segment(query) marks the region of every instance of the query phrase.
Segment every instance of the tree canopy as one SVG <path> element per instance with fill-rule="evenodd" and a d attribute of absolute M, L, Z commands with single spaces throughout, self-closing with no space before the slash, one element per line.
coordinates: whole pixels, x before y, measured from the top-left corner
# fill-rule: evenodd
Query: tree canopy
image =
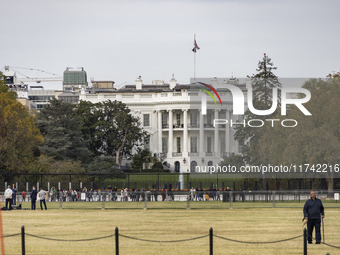
<path fill-rule="evenodd" d="M 302 86 L 309 90 L 312 96 L 310 101 L 303 105 L 312 113 L 312 116 L 305 116 L 295 107 L 290 108 L 286 116 L 274 116 L 278 119 L 287 118 L 294 119 L 299 123 L 295 128 L 285 128 L 279 125 L 275 126 L 274 128 L 270 127 L 264 128 L 262 138 L 258 145 L 258 154 L 260 159 L 263 163 L 280 164 L 323 164 L 332 165 L 340 163 L 340 99 L 340 78 L 332 77 L 325 80 L 319 79 L 311 79 Z M 333 178 L 331 174 L 325 175 L 329 190 L 333 190 Z"/>
<path fill-rule="evenodd" d="M 271 58 L 264 54 L 263 59 L 259 61 L 256 74 L 252 75 L 251 80 L 252 89 L 253 93 L 253 106 L 258 110 L 265 110 L 270 109 L 273 103 L 273 88 L 280 88 L 281 86 L 277 76 L 272 71 L 277 69 L 273 64 Z M 244 162 L 250 164 L 256 164 L 260 162 L 258 151 L 257 147 L 262 138 L 263 133 L 263 129 L 259 128 L 251 128 L 253 127 L 239 125 L 236 129 L 235 138 L 239 143 L 242 147 L 242 151 L 243 157 Z M 249 109 L 245 112 L 244 119 L 246 123 L 252 119 L 263 119 L 270 118 L 276 114 L 279 110 L 278 106 L 276 110 L 272 115 L 261 116 L 253 114 Z M 278 94 L 278 101 L 280 97 Z"/>
<path fill-rule="evenodd" d="M 29 113 L 27 108 L 20 103 L 16 101 L 16 94 L 8 89 L 1 78 L 0 81 L 0 168 L 1 172 L 8 172 L 18 173 L 27 172 L 35 159 L 35 153 L 39 145 L 43 142 L 43 138 L 39 131 L 35 125 L 33 116 Z M 2 76 L 1 72 L 0 76 Z"/>
<path fill-rule="evenodd" d="M 135 146 L 141 145 L 146 134 L 141 127 L 138 119 L 130 114 L 130 111 L 125 104 L 115 101 L 106 101 L 94 104 L 87 101 L 82 101 L 77 105 L 63 102 L 55 99 L 50 101 L 50 105 L 42 109 L 37 118 L 37 125 L 41 131 L 45 139 L 44 143 L 41 147 L 41 153 L 56 160 L 69 160 L 80 161 L 89 172 L 93 173 L 93 171 L 109 173 L 113 173 L 116 171 L 111 169 L 114 164 L 120 166 L 121 154 L 130 155 Z"/>
<path fill-rule="evenodd" d="M 44 142 L 41 147 L 41 153 L 54 158 L 56 160 L 71 160 L 80 161 L 84 163 L 88 162 L 91 158 L 92 154 L 87 146 L 87 142 L 84 138 L 80 128 L 81 119 L 75 110 L 75 105 L 54 99 L 50 101 L 50 104 L 42 109 L 38 114 L 36 123 L 41 132 L 44 137 Z"/>
<path fill-rule="evenodd" d="M 94 104 L 90 102 L 81 101 L 77 107 L 77 113 L 81 118 L 81 130 L 85 138 L 89 143 L 89 147 L 96 155 L 115 156 L 116 158 L 116 164 L 120 166 L 122 154 L 131 155 L 133 148 L 143 144 L 144 140 L 147 136 L 147 134 L 142 128 L 139 119 L 130 114 L 130 110 L 124 103 L 117 101 L 112 101 L 108 100 Z"/>

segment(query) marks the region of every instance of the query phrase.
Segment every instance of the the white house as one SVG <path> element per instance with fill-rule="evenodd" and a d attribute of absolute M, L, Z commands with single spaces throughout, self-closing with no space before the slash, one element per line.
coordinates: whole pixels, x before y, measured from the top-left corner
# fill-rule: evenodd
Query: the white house
<path fill-rule="evenodd" d="M 232 97 L 230 91 L 223 88 L 223 84 L 232 84 L 238 86 L 245 91 L 245 84 L 239 84 L 236 79 L 220 80 L 222 79 L 206 79 L 203 81 L 212 85 L 223 99 L 223 106 L 214 103 L 213 98 L 207 97 L 207 111 L 205 115 L 201 113 L 201 96 L 205 95 L 204 90 L 200 90 L 196 85 L 196 81 L 189 84 L 178 84 L 173 76 L 168 84 L 163 81 L 158 80 L 154 81 L 149 85 L 143 84 L 142 77 L 137 77 L 135 85 L 126 85 L 119 89 L 83 89 L 80 94 L 79 100 L 89 101 L 95 103 L 107 100 L 124 102 L 131 110 L 132 114 L 139 117 L 144 128 L 150 135 L 150 140 L 148 146 L 151 152 L 159 158 L 163 164 L 167 166 L 172 170 L 180 172 L 188 172 L 197 165 L 203 166 L 217 164 L 221 162 L 224 156 L 240 152 L 240 147 L 237 141 L 234 140 L 234 129 L 228 125 L 221 125 L 213 126 L 213 119 L 224 119 L 238 121 L 238 117 L 232 115 Z"/>

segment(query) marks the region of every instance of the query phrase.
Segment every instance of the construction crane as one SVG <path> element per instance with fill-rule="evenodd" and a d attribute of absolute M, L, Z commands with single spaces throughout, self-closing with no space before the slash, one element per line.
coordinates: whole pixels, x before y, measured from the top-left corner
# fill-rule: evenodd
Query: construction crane
<path fill-rule="evenodd" d="M 32 82 L 40 83 L 43 82 L 59 82 L 63 80 L 61 75 L 58 75 L 54 73 L 49 72 L 39 69 L 31 68 L 19 67 L 9 66 L 5 66 L 5 71 L 9 72 L 10 70 L 15 72 L 19 74 L 24 77 L 17 77 L 17 82 L 21 83 Z M 18 69 L 22 70 L 35 71 L 38 73 L 42 73 L 50 75 L 49 77 L 33 77 L 26 75 L 19 71 L 18 70 Z"/>

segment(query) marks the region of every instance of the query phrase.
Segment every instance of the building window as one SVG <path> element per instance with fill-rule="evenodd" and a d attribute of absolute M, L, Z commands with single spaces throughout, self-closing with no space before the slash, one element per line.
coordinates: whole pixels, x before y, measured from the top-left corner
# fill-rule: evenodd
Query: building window
<path fill-rule="evenodd" d="M 196 161 L 192 161 L 190 165 L 190 169 L 192 173 L 194 173 L 196 169 L 197 163 Z"/>
<path fill-rule="evenodd" d="M 190 138 L 191 142 L 191 153 L 197 153 L 197 137 L 192 137 Z"/>
<path fill-rule="evenodd" d="M 176 126 L 179 127 L 181 126 L 181 115 L 182 114 L 178 113 L 176 115 Z"/>
<path fill-rule="evenodd" d="M 167 124 L 168 121 L 167 120 L 168 114 L 164 113 L 162 115 L 162 127 L 164 128 L 168 128 L 168 122 Z"/>
<path fill-rule="evenodd" d="M 194 112 L 190 112 L 190 123 L 191 127 L 195 127 L 199 126 L 196 124 L 198 123 L 197 120 L 197 113 L 195 110 Z"/>
<path fill-rule="evenodd" d="M 143 114 L 143 122 L 144 126 L 150 126 L 150 114 Z"/>
<path fill-rule="evenodd" d="M 180 163 L 181 162 L 177 161 L 175 163 L 175 172 L 180 172 Z"/>
<path fill-rule="evenodd" d="M 150 150 L 150 137 L 147 137 L 144 141 L 144 149 L 146 149 Z"/>
<path fill-rule="evenodd" d="M 162 151 L 163 153 L 167 153 L 168 151 L 168 138 L 164 137 L 162 139 Z"/>
<path fill-rule="evenodd" d="M 222 153 L 226 151 L 225 148 L 225 137 L 221 137 L 220 142 L 220 152 L 222 152 Z"/>
<path fill-rule="evenodd" d="M 209 111 L 207 114 L 207 123 L 209 126 L 212 125 L 212 121 L 213 115 L 212 117 L 212 112 Z"/>
<path fill-rule="evenodd" d="M 176 141 L 177 139 L 177 153 L 181 153 L 181 138 L 179 137 L 177 137 Z"/>
<path fill-rule="evenodd" d="M 209 161 L 208 164 L 208 166 L 213 166 L 213 161 Z"/>
<path fill-rule="evenodd" d="M 211 152 L 212 142 L 212 138 L 211 137 L 207 137 L 207 153 L 211 153 L 212 151 Z"/>

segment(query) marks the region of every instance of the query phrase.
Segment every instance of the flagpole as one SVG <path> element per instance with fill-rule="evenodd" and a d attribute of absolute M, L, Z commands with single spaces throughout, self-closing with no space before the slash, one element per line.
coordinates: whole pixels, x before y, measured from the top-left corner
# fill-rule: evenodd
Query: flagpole
<path fill-rule="evenodd" d="M 194 52 L 194 82 L 196 82 L 196 49 Z M 194 43 L 196 39 L 196 34 L 194 32 Z"/>

